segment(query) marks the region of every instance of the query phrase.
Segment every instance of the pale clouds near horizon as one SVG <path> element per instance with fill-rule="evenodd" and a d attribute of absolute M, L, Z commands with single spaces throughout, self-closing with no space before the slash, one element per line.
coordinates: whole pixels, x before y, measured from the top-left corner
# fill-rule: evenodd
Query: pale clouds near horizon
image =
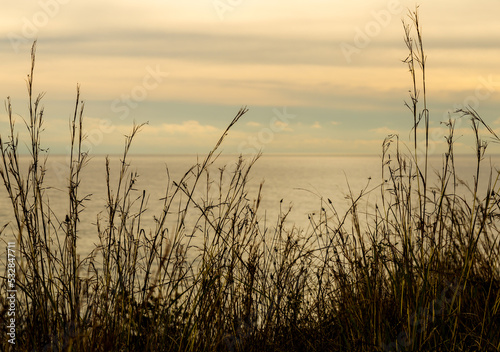
<path fill-rule="evenodd" d="M 331 153 L 370 153 L 386 132 L 400 131 L 406 138 L 412 120 L 403 104 L 410 86 L 407 68 L 400 62 L 406 55 L 401 20 L 416 3 L 408 1 L 265 1 L 261 0 L 145 1 L 117 1 L 41 0 L 37 2 L 23 0 L 5 6 L 0 16 L 2 85 L 0 92 L 1 97 L 11 96 L 22 115 L 25 111 L 25 78 L 29 63 L 29 48 L 33 39 L 38 37 L 36 88 L 47 92 L 45 99 L 47 118 L 61 121 L 68 117 L 77 82 L 80 83 L 90 119 L 107 119 L 117 128 L 93 148 L 104 154 L 122 144 L 121 129 L 134 121 L 150 123 L 144 133 L 156 137 L 142 139 L 137 152 L 150 150 L 152 141 L 175 144 L 176 152 L 202 152 L 210 147 L 215 135 L 241 106 L 249 105 L 248 119 L 236 127 L 235 137 L 245 140 L 274 125 L 272 109 L 285 107 L 297 116 L 261 147 L 270 152 L 325 151 L 321 144 L 332 147 Z M 500 51 L 499 1 L 481 1 L 473 3 L 435 2 L 420 1 L 420 16 L 428 60 L 427 83 L 432 116 L 436 123 L 445 119 L 447 111 L 460 104 L 473 102 L 479 91 L 479 110 L 489 122 L 499 119 L 500 72 L 497 61 Z M 156 81 L 147 78 L 148 72 L 156 69 L 165 74 Z M 60 139 L 47 132 L 47 138 L 53 138 L 55 150 L 62 150 Z M 237 152 L 238 141 L 228 145 L 228 151 Z M 126 105 L 126 98 L 135 95 L 136 99 Z M 2 116 L 0 129 L 6 124 Z M 346 54 L 345 48 L 355 48 Z"/>

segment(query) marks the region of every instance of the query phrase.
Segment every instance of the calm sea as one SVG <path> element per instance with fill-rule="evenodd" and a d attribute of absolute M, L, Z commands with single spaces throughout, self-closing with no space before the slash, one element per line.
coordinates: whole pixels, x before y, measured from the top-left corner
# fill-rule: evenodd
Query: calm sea
<path fill-rule="evenodd" d="M 274 226 L 281 208 L 285 210 L 292 205 L 292 210 L 288 222 L 306 230 L 310 225 L 308 215 L 319 211 L 324 201 L 331 199 L 337 211 L 342 214 L 349 208 L 349 201 L 346 197 L 350 189 L 355 197 L 364 189 L 371 190 L 381 183 L 381 160 L 379 156 L 280 155 L 263 155 L 253 167 L 248 186 L 248 199 L 252 200 L 257 198 L 259 186 L 263 182 L 262 200 L 260 210 L 261 223 L 264 219 L 269 226 Z M 131 156 L 129 172 L 136 171 L 139 176 L 135 186 L 135 197 L 139 197 L 144 189 L 149 198 L 146 212 L 141 220 L 144 228 L 154 227 L 153 216 L 161 214 L 163 201 L 159 200 L 164 196 L 168 180 L 166 172 L 168 166 L 171 181 L 178 181 L 197 160 L 196 155 L 169 156 Z M 94 156 L 82 171 L 80 196 L 91 194 L 90 199 L 83 204 L 85 208 L 80 216 L 79 251 L 88 252 L 98 242 L 96 220 L 100 212 L 105 217 L 107 195 L 104 156 Z M 47 172 L 45 177 L 46 193 L 49 197 L 51 209 L 61 222 L 64 218 L 69 204 L 67 193 L 67 156 L 50 156 L 47 163 Z M 474 156 L 456 156 L 457 169 L 463 180 L 472 186 L 475 166 Z M 0 228 L 13 220 L 11 206 L 2 183 L 0 193 Z M 238 156 L 221 155 L 210 169 L 213 177 L 217 180 L 219 168 L 225 165 L 228 171 L 234 170 Z M 494 165 L 500 165 L 500 157 L 494 156 L 485 161 L 481 179 L 484 185 L 488 181 L 490 162 Z M 119 172 L 120 160 L 119 156 L 112 156 L 111 160 L 112 176 L 112 188 L 116 191 L 116 179 Z M 365 204 L 374 205 L 379 196 L 380 192 L 376 189 L 365 197 Z M 441 163 L 441 157 L 432 157 L 430 175 L 438 171 Z M 13 229 L 7 226 L 2 235 L 13 239 Z M 24 162 L 29 159 L 22 157 Z"/>

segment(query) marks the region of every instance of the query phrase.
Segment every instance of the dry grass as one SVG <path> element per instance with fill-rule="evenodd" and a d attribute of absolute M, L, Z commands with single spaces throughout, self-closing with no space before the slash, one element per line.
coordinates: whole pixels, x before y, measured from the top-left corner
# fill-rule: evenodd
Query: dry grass
<path fill-rule="evenodd" d="M 403 155 L 398 136 L 390 136 L 383 142 L 382 175 L 379 200 L 372 213 L 362 214 L 357 207 L 365 192 L 357 196 L 351 193 L 352 206 L 346 214 L 339 215 L 329 200 L 312 220 L 310 233 L 284 224 L 290 210 L 282 210 L 274 226 L 264 226 L 260 221 L 260 190 L 255 202 L 248 201 L 246 186 L 251 168 L 258 158 L 246 161 L 240 158 L 233 173 L 212 175 L 209 169 L 225 136 L 247 109 L 240 110 L 209 155 L 185 173 L 181 180 L 167 180 L 163 211 L 155 216 L 156 228 L 141 227 L 147 194 L 134 189 L 137 174 L 129 170 L 128 154 L 133 138 L 142 126 L 134 126 L 126 140 L 117 183 L 112 182 L 110 161 L 106 162 L 108 195 L 105 215 L 96 222 L 100 243 L 86 259 L 77 255 L 79 217 L 90 197 L 79 194 L 80 174 L 89 156 L 82 149 L 83 106 L 77 93 L 71 133 L 71 160 L 67 187 L 69 204 L 67 216 L 60 220 L 52 211 L 43 185 L 47 154 L 39 147 L 43 122 L 42 95 L 33 98 L 33 71 L 35 60 L 35 44 L 32 51 L 32 69 L 27 81 L 31 112 L 27 124 L 31 157 L 29 168 L 24 172 L 19 164 L 19 147 L 9 98 L 6 104 L 12 129 L 0 138 L 2 161 L 0 172 L 10 199 L 14 217 L 1 236 L 18 239 L 16 349 L 30 351 L 427 351 L 500 350 L 500 291 L 498 234 L 499 196 L 498 172 L 493 170 L 485 192 L 480 193 L 479 174 L 487 146 L 479 134 L 483 126 L 496 141 L 500 140 L 473 109 L 461 110 L 462 118 L 469 118 L 476 137 L 477 169 L 469 195 L 456 193 L 460 180 L 454 165 L 454 121 L 449 120 L 448 150 L 445 154 L 438 184 L 430 185 L 428 173 L 429 113 L 427 109 L 425 83 L 425 58 L 416 11 L 404 31 L 409 52 L 407 62 L 413 82 L 409 106 L 413 120 L 413 152 Z M 195 192 L 202 183 L 207 191 L 202 198 Z M 203 238 L 201 248 L 194 246 L 193 237 Z M 4 351 L 11 348 L 4 337 L 0 342 Z M 0 304 L 4 311 L 8 308 L 3 293 Z M 186 221 L 188 214 L 195 216 L 196 222 Z M 0 325 L 6 326 L 6 314 Z M 425 145 L 418 144 L 421 135 Z"/>

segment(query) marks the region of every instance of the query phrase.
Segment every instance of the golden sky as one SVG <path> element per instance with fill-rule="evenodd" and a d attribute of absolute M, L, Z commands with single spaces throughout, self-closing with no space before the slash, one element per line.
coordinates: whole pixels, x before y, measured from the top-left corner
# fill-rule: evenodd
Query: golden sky
<path fill-rule="evenodd" d="M 86 101 L 85 120 L 89 138 L 86 145 L 92 153 L 114 153 L 120 151 L 124 135 L 134 123 L 150 122 L 139 135 L 133 150 L 137 153 L 206 153 L 241 106 L 246 105 L 251 109 L 230 135 L 224 150 L 230 153 L 252 153 L 260 149 L 270 153 L 380 153 L 382 140 L 389 133 L 399 132 L 403 141 L 408 139 L 412 119 L 404 104 L 411 83 L 407 68 L 401 61 L 407 56 L 401 21 L 417 3 L 408 1 L 338 1 L 190 0 L 180 1 L 150 0 L 142 1 L 50 0 L 22 1 L 5 3 L 0 14 L 1 97 L 12 96 L 14 110 L 25 118 L 27 110 L 25 78 L 29 68 L 29 50 L 34 39 L 38 39 L 35 90 L 45 93 L 45 144 L 55 153 L 65 152 L 69 140 L 68 119 L 71 115 L 77 82 L 81 84 L 82 98 Z M 419 11 L 427 56 L 427 85 L 434 145 L 443 145 L 445 129 L 439 124 L 458 106 L 472 104 L 493 128 L 500 127 L 500 68 L 497 63 L 500 52 L 500 3 L 496 1 L 429 1 L 419 1 Z M 472 147 L 464 145 L 470 133 L 465 120 L 459 127 L 459 151 L 472 152 Z M 0 133 L 6 132 L 6 116 L 3 108 L 0 112 Z"/>

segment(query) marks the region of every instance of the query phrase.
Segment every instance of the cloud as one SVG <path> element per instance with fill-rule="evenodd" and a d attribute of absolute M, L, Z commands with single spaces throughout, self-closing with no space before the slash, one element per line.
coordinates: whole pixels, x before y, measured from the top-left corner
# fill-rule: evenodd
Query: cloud
<path fill-rule="evenodd" d="M 183 122 L 182 124 L 162 124 L 159 128 L 161 132 L 165 132 L 169 134 L 179 134 L 196 135 L 213 133 L 220 131 L 216 127 L 209 125 L 201 125 L 198 121 L 192 120 Z"/>
<path fill-rule="evenodd" d="M 318 121 L 314 121 L 316 122 L 310 127 L 312 128 L 319 129 L 323 127 L 319 124 L 319 123 Z"/>
<path fill-rule="evenodd" d="M 274 126 L 278 128 L 280 131 L 284 131 L 291 132 L 294 130 L 289 127 L 289 124 L 278 120 L 274 122 Z"/>
<path fill-rule="evenodd" d="M 329 153 L 340 154 L 363 153 L 369 150 L 369 151 L 380 150 L 381 141 L 377 139 L 375 140 L 366 140 L 356 139 L 348 140 L 342 139 L 322 138 L 312 137 L 307 135 L 301 137 L 301 148 L 307 151 L 319 151 Z"/>
<path fill-rule="evenodd" d="M 340 122 L 336 121 L 331 121 L 330 123 L 335 126 L 340 125 Z"/>
<path fill-rule="evenodd" d="M 250 121 L 246 123 L 246 126 L 253 127 L 259 127 L 262 125 L 259 123 L 254 121 Z"/>
<path fill-rule="evenodd" d="M 394 134 L 398 134 L 398 131 L 393 129 L 387 128 L 389 127 L 383 126 L 385 127 L 380 127 L 375 129 L 371 129 L 370 131 L 375 133 L 385 135 Z"/>

